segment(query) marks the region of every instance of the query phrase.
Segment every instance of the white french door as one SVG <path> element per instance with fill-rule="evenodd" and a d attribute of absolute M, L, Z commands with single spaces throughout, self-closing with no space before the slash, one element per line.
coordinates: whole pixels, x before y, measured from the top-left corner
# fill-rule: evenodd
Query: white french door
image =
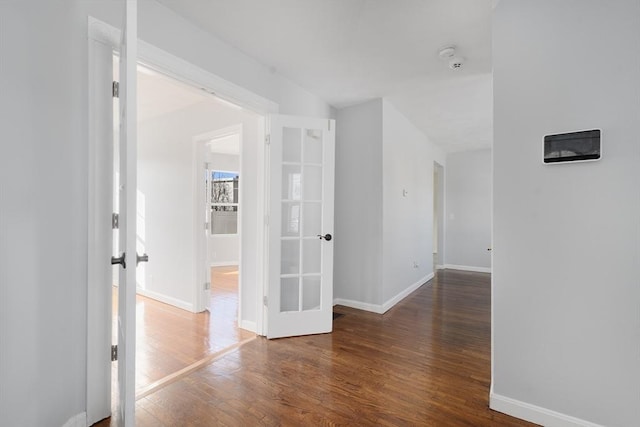
<path fill-rule="evenodd" d="M 269 123 L 269 217 L 267 325 L 267 338 L 274 338 L 332 332 L 333 281 L 333 242 L 335 134 L 335 124 L 333 120 L 287 116 L 269 116 Z"/>
<path fill-rule="evenodd" d="M 119 256 L 111 260 L 120 264 L 119 279 L 118 302 L 118 386 L 119 395 L 118 410 L 119 425 L 127 427 L 135 425 L 135 343 L 136 321 L 136 267 L 140 260 L 136 253 L 137 188 L 137 150 L 136 135 L 137 131 L 136 108 L 137 4 L 136 0 L 125 0 L 125 17 L 120 48 L 119 95 L 120 116 L 119 177 Z"/>

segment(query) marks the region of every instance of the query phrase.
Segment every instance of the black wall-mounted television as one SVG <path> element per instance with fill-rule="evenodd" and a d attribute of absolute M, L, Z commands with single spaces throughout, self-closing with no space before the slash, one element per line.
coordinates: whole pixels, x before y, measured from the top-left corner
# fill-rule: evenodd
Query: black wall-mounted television
<path fill-rule="evenodd" d="M 543 162 L 547 164 L 582 161 L 593 161 L 601 159 L 601 129 L 589 130 L 544 136 L 543 158 Z"/>

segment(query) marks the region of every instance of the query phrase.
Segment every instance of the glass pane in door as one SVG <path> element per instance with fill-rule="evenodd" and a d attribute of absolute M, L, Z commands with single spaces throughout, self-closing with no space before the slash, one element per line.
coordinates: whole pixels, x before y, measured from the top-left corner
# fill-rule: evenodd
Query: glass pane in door
<path fill-rule="evenodd" d="M 281 241 L 281 274 L 287 275 L 298 274 L 300 273 L 300 256 L 299 252 L 300 248 L 300 243 L 299 239 L 291 239 Z"/>
<path fill-rule="evenodd" d="M 299 278 L 281 278 L 281 287 L 280 310 L 282 312 L 299 311 Z"/>
<path fill-rule="evenodd" d="M 292 162 L 295 163 L 301 163 L 301 130 L 294 128 L 288 128 L 284 127 L 283 130 L 283 162 L 288 163 Z"/>
<path fill-rule="evenodd" d="M 322 130 L 312 130 L 310 129 L 305 131 L 304 146 L 304 158 L 305 163 L 322 164 Z"/>
<path fill-rule="evenodd" d="M 311 276 L 309 277 L 303 277 L 303 294 L 302 309 L 303 311 L 316 310 L 320 309 L 321 303 L 321 276 Z"/>
<path fill-rule="evenodd" d="M 323 151 L 322 130 L 293 128 L 283 128 L 282 158 L 281 209 L 281 238 L 280 312 L 290 312 L 315 310 L 320 308 L 322 241 L 318 236 L 322 231 L 322 161 Z"/>

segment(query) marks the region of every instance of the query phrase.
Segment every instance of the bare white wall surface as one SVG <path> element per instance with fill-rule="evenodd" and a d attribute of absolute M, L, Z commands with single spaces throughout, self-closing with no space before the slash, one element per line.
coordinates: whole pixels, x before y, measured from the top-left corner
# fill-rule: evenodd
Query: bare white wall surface
<path fill-rule="evenodd" d="M 120 28 L 123 10 L 121 2 L 68 0 L 60 2 L 7 0 L 0 3 L 0 123 L 4 132 L 0 162 L 0 336 L 2 352 L 0 359 L 0 409 L 3 424 L 21 426 L 63 425 L 86 410 L 87 290 L 87 219 L 88 52 L 87 19 L 90 15 Z M 140 37 L 154 45 L 280 104 L 282 113 L 328 117 L 333 111 L 323 101 L 237 50 L 212 37 L 153 1 L 141 0 L 139 13 Z M 255 302 L 256 296 L 249 293 L 242 296 Z"/>
<path fill-rule="evenodd" d="M 239 124 L 243 125 L 243 148 L 247 153 L 247 161 L 254 161 L 258 136 L 258 116 L 252 113 L 236 110 L 217 103 L 213 99 L 139 123 L 138 132 L 138 189 L 145 203 L 144 210 L 140 206 L 138 211 L 144 211 L 144 240 L 145 250 L 151 257 L 145 268 L 145 291 L 165 297 L 165 302 L 172 302 L 183 308 L 195 307 L 196 272 L 194 268 L 195 251 L 194 230 L 194 200 L 196 188 L 193 181 L 195 144 L 193 138 L 198 135 Z M 242 211 L 249 224 L 257 223 L 255 204 L 257 196 L 259 178 L 255 168 L 247 168 L 241 197 L 255 208 Z M 238 155 L 233 162 L 219 157 L 219 163 L 227 169 L 231 166 L 238 169 Z M 256 234 L 250 229 L 246 236 L 248 248 L 255 248 Z M 247 269 L 252 272 L 256 267 L 257 253 L 247 257 Z M 247 307 L 247 313 L 255 314 L 255 298 L 251 307 Z M 238 236 L 235 236 L 235 242 L 231 242 L 235 250 L 239 250 Z M 249 280 L 251 287 L 248 291 L 255 293 L 255 280 Z M 237 253 L 234 258 L 237 263 Z"/>
<path fill-rule="evenodd" d="M 363 302 L 369 304 L 380 304 L 382 300 L 381 292 L 382 274 L 382 100 L 378 99 L 366 103 L 338 110 L 336 122 L 335 206 L 334 275 L 334 298 Z"/>
<path fill-rule="evenodd" d="M 424 283 L 424 279 L 433 272 L 433 164 L 434 160 L 444 165 L 445 154 L 436 146 L 389 102 L 384 99 L 383 104 L 383 163 L 382 167 L 383 185 L 382 195 L 383 217 L 383 288 L 382 303 L 385 303 L 404 291 L 412 285 Z"/>
<path fill-rule="evenodd" d="M 407 290 L 420 284 L 432 273 L 433 161 L 445 162 L 444 153 L 435 146 L 386 100 L 378 99 L 338 110 L 336 134 L 336 234 L 335 247 L 334 294 L 338 303 L 378 312 L 383 312 L 398 301 Z"/>
<path fill-rule="evenodd" d="M 499 2 L 494 15 L 494 164 L 493 371 L 491 406 L 512 413 L 519 413 L 546 425 L 581 425 L 631 426 L 640 424 L 640 274 L 640 147 L 638 129 L 640 114 L 640 2 L 633 0 L 606 2 L 595 0 L 537 1 L 512 0 Z M 603 158 L 596 162 L 548 165 L 541 163 L 542 142 L 544 135 L 595 128 L 602 129 Z M 577 423 L 569 424 L 566 417 L 577 417 Z M 545 419 L 544 411 L 556 411 Z"/>
<path fill-rule="evenodd" d="M 88 209 L 87 88 L 88 52 L 85 21 L 73 3 L 2 1 L 0 5 L 0 127 L 3 131 L 0 160 L 0 412 L 2 425 L 32 427 L 48 425 L 61 426 L 70 418 L 85 411 L 87 331 L 86 320 L 87 292 L 87 215 Z"/>
<path fill-rule="evenodd" d="M 487 249 L 491 247 L 491 178 L 492 174 L 491 157 L 491 150 L 476 150 L 464 152 L 451 153 L 447 155 L 446 182 L 446 227 L 445 264 L 451 268 L 457 267 L 482 270 L 491 269 L 491 254 Z"/>
<path fill-rule="evenodd" d="M 286 78 L 269 67 L 208 33 L 154 0 L 138 0 L 138 37 L 143 40 L 235 84 L 273 101 L 279 104 L 281 114 L 287 114 L 329 118 L 334 112 L 328 104 L 313 94 Z M 88 14 L 118 28 L 122 19 L 122 11 L 117 2 L 99 1 L 86 2 L 79 1 Z"/>

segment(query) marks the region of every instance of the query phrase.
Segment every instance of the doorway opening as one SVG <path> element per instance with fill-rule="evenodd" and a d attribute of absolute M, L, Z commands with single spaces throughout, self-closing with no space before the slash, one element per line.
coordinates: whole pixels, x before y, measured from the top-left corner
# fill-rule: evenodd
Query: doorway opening
<path fill-rule="evenodd" d="M 239 279 L 242 273 L 241 250 L 243 181 L 240 174 L 243 162 L 242 146 L 255 146 L 265 119 L 258 114 L 222 100 L 208 92 L 168 76 L 139 62 L 137 69 L 138 104 L 137 113 L 137 253 L 149 253 L 149 261 L 138 266 L 136 276 L 136 398 L 141 398 L 160 388 L 178 373 L 232 346 L 255 336 L 255 331 L 241 330 L 240 305 L 243 285 Z M 118 188 L 118 144 L 115 140 L 114 189 Z M 117 268 L 114 272 L 114 302 L 117 301 Z M 114 77 L 117 82 L 118 58 L 114 56 Z M 247 188 L 248 195 L 254 194 L 257 189 Z M 114 303 L 114 322 L 117 317 L 117 304 Z M 114 247 L 119 247 L 115 232 Z M 117 211 L 117 196 L 113 204 Z M 117 378 L 117 372 L 112 372 L 112 378 Z M 118 100 L 114 98 L 115 112 Z"/>
<path fill-rule="evenodd" d="M 444 246 L 444 187 L 444 167 L 437 162 L 434 162 L 433 169 L 433 265 L 435 270 L 444 268 L 445 261 L 444 256 L 445 247 Z"/>
<path fill-rule="evenodd" d="M 205 192 L 196 189 L 205 182 L 202 165 L 198 163 L 193 136 L 242 123 L 241 163 L 238 213 L 241 244 L 238 274 L 238 327 L 270 338 L 327 332 L 331 330 L 333 246 L 333 203 L 335 144 L 335 121 L 324 118 L 270 115 L 279 111 L 277 104 L 140 40 L 135 40 L 135 2 L 127 2 L 126 32 L 89 17 L 90 52 L 89 151 L 89 243 L 87 317 L 87 420 L 101 420 L 109 415 L 111 359 L 110 309 L 112 273 L 101 252 L 111 253 L 111 183 L 117 173 L 105 159 L 113 156 L 112 143 L 111 93 L 113 52 L 122 52 L 128 84 L 123 85 L 123 124 L 121 185 L 116 186 L 126 202 L 122 202 L 121 243 L 126 236 L 126 254 L 117 255 L 121 275 L 126 274 L 120 294 L 121 314 L 127 314 L 118 324 L 125 357 L 119 357 L 122 395 L 119 412 L 125 421 L 133 417 L 136 399 L 156 390 L 152 384 L 136 393 L 134 373 L 139 377 L 142 371 L 132 356 L 146 344 L 135 338 L 146 325 L 143 321 L 154 317 L 152 306 L 157 303 L 161 311 L 178 313 L 183 320 L 193 316 L 208 316 L 202 301 L 209 284 L 200 280 L 203 270 L 199 257 L 199 238 L 209 226 L 204 219 L 207 210 L 197 208 Z M 197 119 L 210 119 L 185 138 L 167 125 L 172 121 L 166 115 L 146 121 L 154 125 L 136 124 L 136 58 L 142 62 L 143 74 L 164 78 L 187 87 L 193 95 L 205 96 L 216 105 L 218 115 L 199 111 L 190 103 L 175 111 L 182 126 Z M 172 374 L 174 378 L 196 369 L 212 359 L 208 356 Z M 177 349 L 181 356 L 193 356 L 194 350 L 182 345 Z M 144 271 L 135 267 L 149 253 Z M 170 341 L 183 343 L 187 334 L 180 334 Z M 168 235 L 177 237 L 169 244 L 160 240 Z M 200 340 L 211 351 L 210 336 Z M 199 324 L 209 332 L 211 323 L 201 320 Z M 225 123 L 210 123 L 212 117 L 224 119 Z M 167 106 L 162 101 L 154 101 L 152 107 Z M 154 350 L 146 354 L 163 355 L 163 351 Z M 146 157 L 148 162 L 130 161 Z M 171 101 L 185 101 L 176 95 Z M 298 295 L 296 305 L 292 293 Z"/>

